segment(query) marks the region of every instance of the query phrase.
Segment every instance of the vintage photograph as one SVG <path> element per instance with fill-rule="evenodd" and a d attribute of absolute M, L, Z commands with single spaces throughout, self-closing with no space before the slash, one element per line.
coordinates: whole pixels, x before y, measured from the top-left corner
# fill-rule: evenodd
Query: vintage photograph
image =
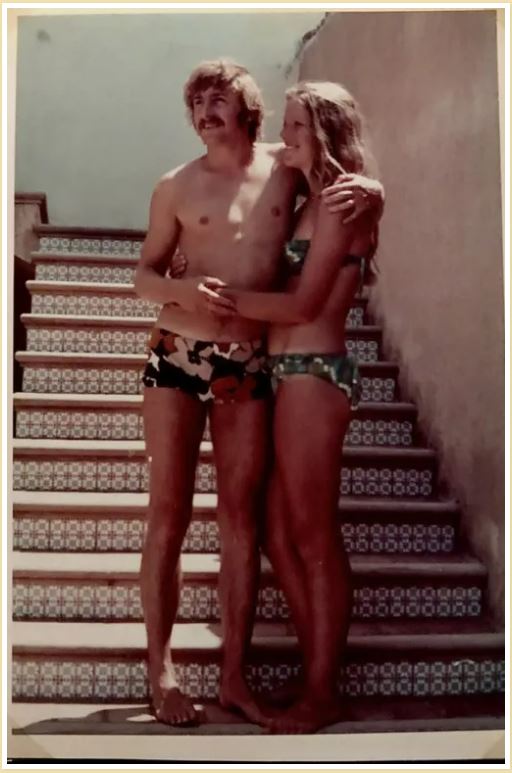
<path fill-rule="evenodd" d="M 500 731 L 505 727 L 505 385 L 500 98 L 504 26 L 498 10 L 325 11 L 310 9 L 22 14 L 16 20 L 14 301 L 12 310 L 13 412 L 11 516 L 8 572 L 10 588 L 9 755 L 21 758 L 200 759 L 202 736 L 226 738 L 210 759 L 267 760 L 276 739 L 283 738 L 284 760 L 351 761 L 346 743 L 355 737 L 365 760 L 367 734 L 396 734 L 396 752 L 417 732 Z"/>

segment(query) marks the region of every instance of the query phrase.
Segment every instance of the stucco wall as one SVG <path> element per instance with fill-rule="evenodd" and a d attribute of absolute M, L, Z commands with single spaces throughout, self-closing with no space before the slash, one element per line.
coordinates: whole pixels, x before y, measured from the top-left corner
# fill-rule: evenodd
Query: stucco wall
<path fill-rule="evenodd" d="M 463 530 L 490 571 L 490 600 L 497 617 L 502 619 L 504 586 L 504 344 L 496 25 L 494 12 L 333 13 L 301 56 L 300 77 L 337 80 L 345 84 L 360 102 L 371 130 L 372 145 L 388 195 L 379 252 L 381 276 L 372 301 L 378 316 L 384 320 L 388 351 L 400 360 L 405 388 L 419 406 L 422 423 L 440 454 L 442 471 L 463 506 Z"/>
<path fill-rule="evenodd" d="M 25 17 L 19 20 L 16 113 L 16 191 L 46 191 L 52 224 L 137 228 L 146 228 L 149 199 L 154 183 L 163 172 L 197 155 L 202 148 L 185 116 L 181 89 L 192 69 L 202 60 L 228 55 L 246 65 L 261 84 L 269 114 L 266 124 L 266 139 L 277 140 L 281 121 L 286 68 L 305 32 L 315 28 L 324 13 L 314 12 L 219 13 L 177 13 L 52 16 Z"/>

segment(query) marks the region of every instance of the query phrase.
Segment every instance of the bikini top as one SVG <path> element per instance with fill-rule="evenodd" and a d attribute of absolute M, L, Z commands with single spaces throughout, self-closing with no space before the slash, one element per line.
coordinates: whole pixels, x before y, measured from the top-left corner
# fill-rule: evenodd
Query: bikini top
<path fill-rule="evenodd" d="M 311 242 L 309 239 L 292 239 L 285 244 L 285 256 L 290 273 L 296 275 L 300 274 L 302 270 Z M 343 257 L 342 266 L 353 264 L 360 265 L 362 273 L 364 271 L 365 261 L 365 257 L 348 254 Z"/>

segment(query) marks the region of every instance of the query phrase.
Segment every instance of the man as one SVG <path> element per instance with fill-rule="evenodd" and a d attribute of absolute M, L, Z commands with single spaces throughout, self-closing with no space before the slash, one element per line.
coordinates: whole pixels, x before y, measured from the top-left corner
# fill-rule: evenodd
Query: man
<path fill-rule="evenodd" d="M 191 75 L 185 87 L 185 100 L 194 128 L 205 145 L 207 154 L 164 175 L 153 192 L 148 229 L 134 283 L 138 294 L 163 306 L 150 342 L 151 353 L 144 375 L 144 427 L 150 467 L 150 498 L 147 535 L 141 566 L 141 592 L 148 639 L 149 672 L 155 715 L 162 723 L 181 724 L 198 720 L 191 700 L 180 691 L 173 668 L 169 642 L 179 600 L 177 576 L 181 546 L 191 518 L 196 464 L 207 415 L 209 419 L 217 473 L 218 519 L 221 542 L 221 566 L 219 584 L 224 639 L 220 702 L 224 707 L 238 709 L 254 722 L 265 721 L 243 677 L 243 665 L 251 637 L 259 576 L 258 519 L 269 441 L 270 379 L 265 365 L 264 324 L 246 319 L 223 319 L 210 313 L 211 297 L 222 303 L 214 288 L 216 283 L 257 290 L 275 288 L 282 247 L 290 229 L 297 190 L 297 175 L 279 163 L 280 146 L 257 143 L 263 117 L 263 103 L 258 87 L 246 69 L 225 59 L 201 64 Z M 334 195 L 340 209 L 355 207 L 352 217 L 372 201 L 380 205 L 383 191 L 378 183 L 356 179 L 337 187 Z M 177 245 L 187 256 L 189 278 L 173 279 L 165 275 Z"/>

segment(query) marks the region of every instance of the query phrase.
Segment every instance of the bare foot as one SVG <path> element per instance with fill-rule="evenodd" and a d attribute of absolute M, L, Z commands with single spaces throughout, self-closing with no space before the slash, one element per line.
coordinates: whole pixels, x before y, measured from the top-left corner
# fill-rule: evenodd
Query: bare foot
<path fill-rule="evenodd" d="M 336 698 L 325 701 L 321 701 L 305 697 L 279 716 L 272 717 L 267 723 L 272 732 L 283 734 L 291 734 L 314 733 L 322 728 L 335 723 L 341 719 L 343 712 L 342 703 Z"/>
<path fill-rule="evenodd" d="M 190 725 L 199 723 L 199 715 L 189 697 L 182 693 L 179 688 L 177 686 L 165 689 L 159 688 L 153 702 L 153 709 L 155 717 L 158 721 L 166 724 L 179 726 Z"/>
<path fill-rule="evenodd" d="M 269 718 L 258 705 L 255 698 L 246 683 L 242 676 L 234 678 L 224 678 L 221 685 L 219 697 L 219 702 L 222 707 L 236 713 L 240 713 L 252 722 L 261 725 L 268 726 Z"/>

